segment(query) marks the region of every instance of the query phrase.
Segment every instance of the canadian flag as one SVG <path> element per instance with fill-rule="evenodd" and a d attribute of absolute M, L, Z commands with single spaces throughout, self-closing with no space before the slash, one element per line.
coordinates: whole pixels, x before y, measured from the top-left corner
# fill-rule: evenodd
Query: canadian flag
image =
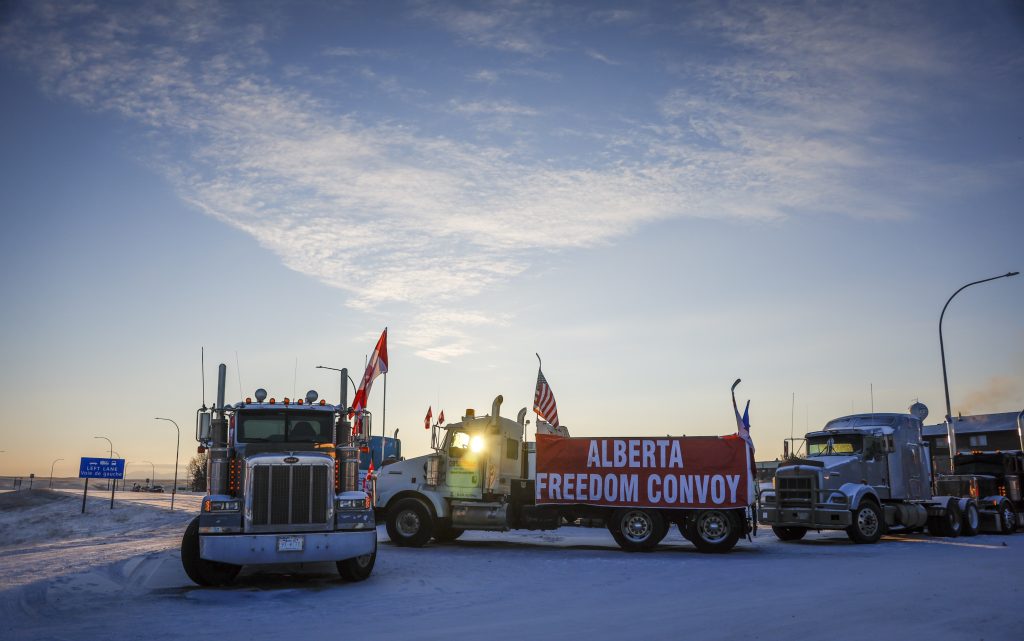
<path fill-rule="evenodd" d="M 443 425 L 445 422 L 444 414 L 444 410 L 442 409 L 438 417 L 438 421 L 437 421 L 439 425 Z"/>
<path fill-rule="evenodd" d="M 355 425 L 353 429 L 357 434 L 362 432 L 362 416 L 359 412 L 365 409 L 369 393 L 374 379 L 381 374 L 386 374 L 388 370 L 387 337 L 387 328 L 385 328 L 375 347 L 374 351 L 369 360 L 360 385 L 353 400 L 351 417 L 355 413 Z"/>
<path fill-rule="evenodd" d="M 432 406 L 428 406 L 428 411 L 425 417 L 424 421 L 424 425 L 425 429 L 430 429 L 431 425 L 432 411 Z"/>

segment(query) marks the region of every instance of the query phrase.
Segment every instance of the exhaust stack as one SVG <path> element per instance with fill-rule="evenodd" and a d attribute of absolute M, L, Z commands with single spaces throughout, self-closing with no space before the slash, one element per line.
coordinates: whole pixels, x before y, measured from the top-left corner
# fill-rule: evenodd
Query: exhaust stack
<path fill-rule="evenodd" d="M 209 451 L 208 468 L 208 493 L 213 494 L 228 494 L 228 442 L 228 423 L 225 412 L 226 365 L 221 363 L 218 370 L 218 384 L 215 411 L 211 426 L 211 447 Z"/>

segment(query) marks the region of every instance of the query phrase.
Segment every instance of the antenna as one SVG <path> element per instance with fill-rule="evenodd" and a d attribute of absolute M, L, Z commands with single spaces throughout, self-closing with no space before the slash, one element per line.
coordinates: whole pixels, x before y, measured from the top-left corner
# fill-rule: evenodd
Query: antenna
<path fill-rule="evenodd" d="M 869 383 L 870 387 L 871 405 L 871 413 L 873 414 L 875 410 L 874 409 L 873 387 L 873 383 Z"/>
<path fill-rule="evenodd" d="M 240 373 L 240 368 L 239 361 L 238 352 L 239 351 L 235 350 L 236 366 L 236 377 L 238 381 L 239 389 L 239 399 L 242 400 L 244 396 L 242 389 L 242 385 Z"/>
<path fill-rule="evenodd" d="M 204 348 L 205 347 L 201 346 L 201 370 L 202 394 L 203 401 L 202 406 L 205 410 L 205 369 Z"/>
<path fill-rule="evenodd" d="M 298 358 L 296 355 L 295 360 L 293 379 L 293 394 L 292 396 L 294 400 L 296 395 L 297 385 L 297 372 Z"/>

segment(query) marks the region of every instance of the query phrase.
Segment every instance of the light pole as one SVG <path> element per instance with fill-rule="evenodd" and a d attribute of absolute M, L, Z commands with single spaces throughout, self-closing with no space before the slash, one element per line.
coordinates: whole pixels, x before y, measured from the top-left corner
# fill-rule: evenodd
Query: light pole
<path fill-rule="evenodd" d="M 176 491 L 180 443 L 180 429 L 178 425 L 174 420 L 167 418 L 155 417 L 156 420 L 170 421 L 175 427 L 177 432 L 176 451 L 175 461 L 174 478 L 172 486 L 171 499 L 171 511 L 173 511 Z"/>
<path fill-rule="evenodd" d="M 53 477 L 54 467 L 57 461 L 58 462 L 64 460 L 63 458 L 59 458 L 55 460 L 54 460 L 52 464 L 51 465 L 51 471 L 49 484 L 49 488 L 52 489 L 52 483 Z"/>
<path fill-rule="evenodd" d="M 151 465 L 151 469 L 150 488 L 155 482 L 155 466 L 152 462 L 147 460 L 148 461 L 143 461 L 143 463 L 148 463 Z"/>
<path fill-rule="evenodd" d="M 944 350 L 942 327 L 943 320 L 946 309 L 955 296 L 968 287 L 1002 278 L 1016 276 L 1020 272 L 1010 272 L 1005 274 L 969 283 L 961 287 L 951 295 L 942 309 L 939 322 L 940 353 L 941 357 L 946 408 L 946 423 L 950 462 L 950 471 L 954 473 L 954 458 L 956 453 L 955 432 L 951 415 L 951 407 Z"/>
<path fill-rule="evenodd" d="M 109 457 L 113 459 L 113 454 L 112 443 L 110 439 L 106 437 L 102 436 L 94 436 L 94 438 L 99 439 L 107 440 L 109 445 L 110 451 Z M 110 487 L 109 478 L 107 484 L 107 490 Z"/>
<path fill-rule="evenodd" d="M 354 391 L 357 391 L 357 387 L 353 379 L 348 373 L 347 368 L 335 368 L 321 365 L 317 365 L 316 368 L 321 369 L 325 369 L 335 371 L 340 373 L 340 390 L 339 403 L 343 405 L 347 405 L 347 396 L 345 392 L 345 383 L 346 377 L 351 383 Z"/>

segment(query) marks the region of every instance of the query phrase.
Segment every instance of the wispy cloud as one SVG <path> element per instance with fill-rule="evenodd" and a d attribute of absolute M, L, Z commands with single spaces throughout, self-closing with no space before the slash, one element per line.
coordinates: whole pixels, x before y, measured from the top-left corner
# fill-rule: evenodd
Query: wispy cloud
<path fill-rule="evenodd" d="M 593 59 L 606 64 L 614 66 L 621 64 L 596 50 L 588 48 L 584 52 L 587 56 Z"/>
<path fill-rule="evenodd" d="M 727 59 L 668 61 L 679 83 L 658 95 L 658 118 L 628 122 L 603 138 L 604 150 L 587 163 L 547 157 L 531 149 L 484 146 L 471 138 L 420 131 L 418 122 L 360 118 L 334 100 L 276 84 L 266 72 L 265 31 L 257 24 L 237 25 L 214 3 L 69 7 L 40 1 L 18 11 L 2 31 L 2 49 L 36 72 L 45 90 L 95 110 L 116 112 L 151 129 L 184 154 L 162 156 L 161 165 L 184 199 L 200 210 L 253 236 L 291 268 L 349 293 L 349 305 L 366 311 L 401 306 L 412 310 L 405 339 L 425 359 L 447 360 L 473 351 L 473 329 L 509 319 L 473 308 L 473 296 L 522 274 L 544 253 L 609 243 L 651 221 L 683 217 L 777 220 L 798 212 L 907 216 L 898 200 L 862 187 L 867 177 L 888 173 L 907 158 L 883 159 L 872 129 L 900 111 L 891 105 L 906 97 L 874 70 L 882 58 L 897 57 L 900 68 L 918 74 L 947 74 L 946 62 L 932 55 L 930 43 L 890 37 L 891 30 L 856 19 L 824 18 L 810 22 L 776 9 L 752 10 L 740 16 L 699 16 L 688 26 L 716 35 L 741 52 Z M 485 11 L 420 5 L 417 11 L 472 44 L 532 56 L 553 52 L 537 23 L 553 11 L 545 3 L 520 3 Z M 539 110 L 509 99 L 444 97 L 432 107 L 449 113 L 539 121 Z M 362 67 L 353 71 L 385 93 L 403 90 L 396 79 Z M 488 84 L 507 72 L 482 69 L 467 75 Z M 868 88 L 874 98 L 852 99 L 842 83 Z M 365 55 L 359 50 L 336 47 L 322 53 L 351 59 Z M 634 18 L 609 14 L 602 25 Z M 586 49 L 590 57 L 613 64 L 595 49 Z"/>

